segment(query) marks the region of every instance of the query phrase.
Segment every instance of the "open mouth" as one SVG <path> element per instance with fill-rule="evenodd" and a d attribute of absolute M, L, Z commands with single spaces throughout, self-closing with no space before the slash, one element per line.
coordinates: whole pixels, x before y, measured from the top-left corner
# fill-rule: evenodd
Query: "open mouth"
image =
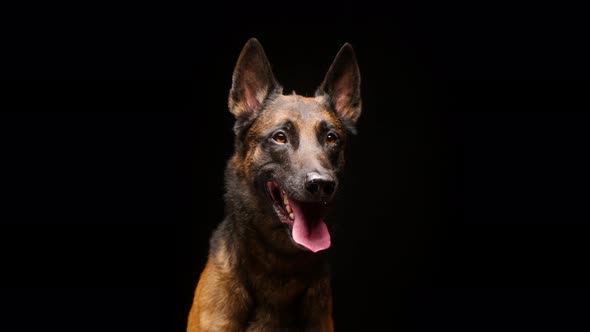
<path fill-rule="evenodd" d="M 289 226 L 292 238 L 295 243 L 314 253 L 329 248 L 331 244 L 331 238 L 326 224 L 323 218 L 327 209 L 327 204 L 324 202 L 306 202 L 298 201 L 288 196 L 286 192 L 273 181 L 268 181 L 267 186 L 268 192 L 273 202 L 274 208 L 281 222 Z"/>

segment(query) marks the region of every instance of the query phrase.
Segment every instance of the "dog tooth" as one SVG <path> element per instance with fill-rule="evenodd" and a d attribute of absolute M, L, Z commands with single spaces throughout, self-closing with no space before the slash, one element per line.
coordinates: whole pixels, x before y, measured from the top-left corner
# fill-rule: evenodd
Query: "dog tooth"
<path fill-rule="evenodd" d="M 294 220 L 294 214 L 292 213 L 290 213 L 289 216 L 290 219 Z"/>
<path fill-rule="evenodd" d="M 286 206 L 285 204 L 285 207 L 288 213 L 291 213 L 292 211 L 291 207 L 289 207 L 291 206 L 287 204 Z"/>

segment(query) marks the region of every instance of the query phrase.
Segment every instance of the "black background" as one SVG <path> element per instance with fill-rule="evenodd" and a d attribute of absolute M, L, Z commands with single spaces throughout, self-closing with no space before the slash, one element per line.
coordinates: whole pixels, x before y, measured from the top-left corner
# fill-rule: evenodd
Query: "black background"
<path fill-rule="evenodd" d="M 0 235 L 2 322 L 15 331 L 43 329 L 66 331 L 183 331 L 197 278 L 206 260 L 209 234 L 223 216 L 223 169 L 232 149 L 232 119 L 226 105 L 232 70 L 242 45 L 252 36 L 259 38 L 285 91 L 312 95 L 342 43 L 350 42 L 356 50 L 363 80 L 363 114 L 348 153 L 346 178 L 336 217 L 339 225 L 333 236 L 334 319 L 338 331 L 413 330 L 451 329 L 457 331 L 588 330 L 588 231 L 588 99 L 587 28 L 581 8 L 532 4 L 395 4 L 390 7 L 341 2 L 337 6 L 299 3 L 254 6 L 245 2 L 238 6 L 223 3 L 219 7 L 71 6 L 16 8 L 5 12 L 15 19 L 4 22 L 2 77 L 2 88 L 3 110 L 0 125 L 2 172 L 2 216 Z"/>

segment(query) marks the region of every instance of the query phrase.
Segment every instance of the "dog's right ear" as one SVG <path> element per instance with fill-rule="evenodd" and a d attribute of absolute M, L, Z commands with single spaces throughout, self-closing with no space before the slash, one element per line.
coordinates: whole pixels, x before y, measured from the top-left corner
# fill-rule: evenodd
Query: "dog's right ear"
<path fill-rule="evenodd" d="M 256 115 L 264 101 L 273 94 L 277 93 L 281 94 L 282 89 L 274 77 L 270 64 L 266 56 L 262 46 L 256 38 L 250 38 L 242 50 L 234 70 L 232 80 L 232 86 L 230 91 L 228 104 L 230 112 L 239 119 L 249 119 Z"/>
<path fill-rule="evenodd" d="M 345 43 L 336 56 L 325 77 L 323 82 L 316 92 L 316 96 L 326 96 L 328 101 L 344 124 L 352 133 L 356 133 L 355 126 L 357 121 L 361 113 L 361 107 L 360 72 L 352 45 Z"/>

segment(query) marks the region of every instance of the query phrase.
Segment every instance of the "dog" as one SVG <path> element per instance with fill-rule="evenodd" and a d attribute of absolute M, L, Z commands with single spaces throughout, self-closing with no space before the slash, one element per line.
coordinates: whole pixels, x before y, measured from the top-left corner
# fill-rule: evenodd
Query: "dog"
<path fill-rule="evenodd" d="M 361 111 L 360 73 L 353 48 L 347 42 L 339 51 L 313 98 L 297 95 L 283 95 L 281 85 L 276 81 L 265 53 L 259 41 L 252 38 L 243 47 L 234 70 L 229 98 L 229 110 L 235 117 L 234 131 L 235 135 L 234 153 L 228 162 L 225 172 L 225 218 L 212 235 L 207 263 L 199 278 L 188 320 L 187 332 L 214 331 L 333 331 L 331 286 L 327 255 L 331 245 L 330 224 L 325 218 L 337 191 L 345 161 L 344 153 L 349 137 L 354 133 Z"/>

